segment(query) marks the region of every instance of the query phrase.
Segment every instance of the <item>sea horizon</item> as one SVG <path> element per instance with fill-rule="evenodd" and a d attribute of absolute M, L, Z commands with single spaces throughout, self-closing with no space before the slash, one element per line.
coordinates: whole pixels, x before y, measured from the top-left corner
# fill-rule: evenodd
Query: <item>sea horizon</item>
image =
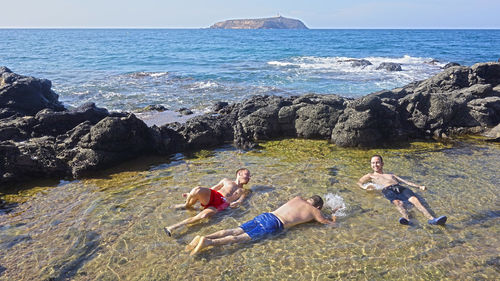
<path fill-rule="evenodd" d="M 342 28 L 328 27 L 318 27 L 314 28 L 309 28 L 306 30 L 500 30 L 500 28 L 493 27 L 489 28 L 488 27 L 482 28 L 469 28 L 465 27 L 459 28 L 453 27 L 447 28 L 443 27 L 429 28 L 430 27 L 422 28 L 415 27 L 417 28 L 378 27 L 371 28 L 365 27 L 351 27 L 347 28 L 343 27 Z M 114 26 L 106 27 L 82 27 L 76 26 L 72 27 L 70 26 L 52 27 L 48 26 L 44 27 L 42 26 L 40 27 L 0 27 L 0 29 L 168 29 L 174 29 L 172 30 L 180 29 L 182 30 L 187 29 L 191 29 L 195 30 L 202 29 L 213 29 L 208 27 L 112 27 Z M 224 29 L 227 30 L 289 30 L 293 31 L 294 29 Z"/>

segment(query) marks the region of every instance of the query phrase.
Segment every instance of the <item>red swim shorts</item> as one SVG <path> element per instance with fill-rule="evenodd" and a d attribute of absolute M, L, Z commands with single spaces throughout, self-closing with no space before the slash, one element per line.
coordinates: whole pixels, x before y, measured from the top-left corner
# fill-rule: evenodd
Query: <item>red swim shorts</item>
<path fill-rule="evenodd" d="M 224 196 L 222 194 L 215 190 L 211 189 L 210 199 L 208 204 L 206 205 L 201 204 L 205 209 L 211 207 L 215 208 L 219 211 L 221 211 L 227 208 L 229 205 L 226 200 Z"/>

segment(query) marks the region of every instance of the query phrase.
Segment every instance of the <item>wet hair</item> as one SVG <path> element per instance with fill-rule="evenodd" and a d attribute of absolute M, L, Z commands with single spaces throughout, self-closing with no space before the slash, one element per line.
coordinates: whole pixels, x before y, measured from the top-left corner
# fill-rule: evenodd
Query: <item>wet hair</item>
<path fill-rule="evenodd" d="M 317 208 L 320 209 L 322 209 L 324 203 L 322 198 L 321 197 L 317 195 L 314 195 L 310 198 L 313 200 L 313 204 L 312 205 Z"/>
<path fill-rule="evenodd" d="M 375 158 L 373 157 L 378 157 L 383 164 L 383 160 L 382 156 L 381 156 L 377 154 L 373 155 L 370 159 Z"/>
<path fill-rule="evenodd" d="M 236 171 L 236 176 L 238 176 L 239 172 L 244 170 L 249 171 L 247 168 L 241 168 Z"/>

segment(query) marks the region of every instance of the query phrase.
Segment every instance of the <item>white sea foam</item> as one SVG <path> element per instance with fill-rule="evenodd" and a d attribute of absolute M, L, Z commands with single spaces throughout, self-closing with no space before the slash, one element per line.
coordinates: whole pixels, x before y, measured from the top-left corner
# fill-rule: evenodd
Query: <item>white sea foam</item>
<path fill-rule="evenodd" d="M 166 76 L 170 75 L 169 74 L 168 72 L 134 72 L 136 73 L 132 73 L 128 76 L 135 78 L 152 77 L 156 78 Z"/>
<path fill-rule="evenodd" d="M 403 55 L 405 56 L 397 58 L 391 57 L 369 57 L 363 58 L 341 57 L 320 57 L 308 56 L 294 57 L 284 61 L 269 61 L 268 64 L 271 65 L 285 67 L 293 67 L 315 69 L 328 68 L 330 69 L 347 66 L 357 68 L 375 68 L 383 62 L 387 62 L 405 64 L 424 64 L 429 66 L 440 67 L 444 66 L 447 62 L 437 62 L 429 63 L 433 60 L 432 58 L 412 57 L 408 55 Z M 365 66 L 363 65 L 359 66 L 353 65 L 353 63 L 360 60 L 367 60 L 373 64 Z"/>
<path fill-rule="evenodd" d="M 375 190 L 381 190 L 385 187 L 382 185 L 378 184 L 369 182 L 369 183 L 362 184 L 365 189 L 369 186 L 371 186 L 375 187 Z M 372 190 L 373 188 L 371 187 L 367 190 Z"/>
<path fill-rule="evenodd" d="M 86 96 L 90 94 L 90 91 L 88 90 L 84 90 L 86 91 L 72 91 L 72 94 L 76 96 Z"/>
<path fill-rule="evenodd" d="M 439 72 L 442 63 L 431 62 L 432 58 L 406 56 L 399 57 L 367 57 L 363 58 L 302 56 L 270 61 L 259 73 L 246 73 L 238 74 L 236 80 L 201 77 L 196 78 L 171 72 L 138 72 L 113 75 L 102 75 L 93 80 L 82 79 L 81 83 L 64 87 L 58 86 L 56 90 L 61 94 L 61 101 L 70 106 L 78 106 L 85 102 L 96 102 L 97 106 L 106 108 L 111 111 L 116 110 L 132 110 L 153 104 L 168 104 L 170 109 L 186 107 L 204 112 L 211 110 L 214 101 L 238 102 L 254 95 L 275 95 L 282 96 L 301 95 L 306 93 L 337 94 L 348 97 L 355 97 L 384 89 L 391 89 L 402 86 L 414 81 L 425 79 Z M 401 63 L 402 71 L 391 71 L 375 69 L 383 62 Z M 370 61 L 372 66 L 358 62 L 362 59 Z"/>
<path fill-rule="evenodd" d="M 100 95 L 104 98 L 108 99 L 115 98 L 122 98 L 123 94 L 120 92 L 109 91 L 105 92 L 103 91 L 99 91 Z"/>
<path fill-rule="evenodd" d="M 392 78 L 391 80 L 400 76 L 406 83 L 408 79 L 412 80 L 423 79 L 440 71 L 442 66 L 447 62 L 436 62 L 430 63 L 433 58 L 413 57 L 405 55 L 401 57 L 396 58 L 392 57 L 370 57 L 362 58 L 340 57 L 320 57 L 306 56 L 289 58 L 283 61 L 269 61 L 268 64 L 275 67 L 282 68 L 286 71 L 297 71 L 293 69 L 298 69 L 305 74 L 310 71 L 318 73 L 330 73 L 337 76 L 341 79 L 343 74 L 348 76 L 344 77 L 348 80 L 353 78 L 351 74 L 362 76 L 365 78 L 374 78 L 378 77 L 384 80 L 388 78 Z M 396 63 L 401 64 L 402 71 L 389 72 L 383 69 L 377 70 L 377 68 L 382 62 Z M 361 60 L 369 61 L 371 65 L 362 64 L 356 63 Z"/>
<path fill-rule="evenodd" d="M 192 88 L 195 89 L 206 89 L 215 88 L 219 87 L 219 84 L 215 82 L 211 81 L 201 81 L 193 83 Z"/>
<path fill-rule="evenodd" d="M 161 77 L 166 76 L 170 73 L 166 72 L 160 72 L 156 73 L 150 73 L 150 76 L 153 77 Z"/>
<path fill-rule="evenodd" d="M 315 81 L 315 91 L 333 93 L 350 97 L 358 95 L 362 93 L 368 93 L 384 89 L 391 89 L 402 86 L 415 81 L 426 79 L 440 72 L 442 67 L 447 62 L 435 62 L 432 58 L 422 57 L 412 57 L 408 55 L 400 57 L 366 57 L 362 58 L 342 57 L 321 57 L 307 56 L 293 57 L 278 61 L 269 61 L 268 66 L 281 72 L 287 79 L 285 85 L 289 85 L 293 83 L 308 83 Z M 384 62 L 401 64 L 402 71 L 390 71 L 383 69 L 376 69 Z M 370 65 L 365 61 L 370 61 Z"/>
<path fill-rule="evenodd" d="M 336 194 L 329 193 L 325 195 L 325 201 L 324 205 L 332 210 L 336 208 L 340 208 L 336 211 L 335 215 L 338 217 L 342 217 L 348 215 L 346 214 L 347 206 L 342 197 Z"/>

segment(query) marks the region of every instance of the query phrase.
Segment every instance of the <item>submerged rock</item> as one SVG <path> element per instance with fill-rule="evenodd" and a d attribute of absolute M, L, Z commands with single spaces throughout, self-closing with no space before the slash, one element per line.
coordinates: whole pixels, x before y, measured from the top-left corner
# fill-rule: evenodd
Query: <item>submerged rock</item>
<path fill-rule="evenodd" d="M 395 71 L 402 71 L 401 64 L 397 63 L 383 62 L 376 68 L 376 70 L 380 70 Z"/>
<path fill-rule="evenodd" d="M 186 108 L 181 108 L 177 110 L 176 111 L 182 115 L 192 115 L 193 113 L 190 109 Z"/>
<path fill-rule="evenodd" d="M 162 105 L 149 105 L 145 107 L 137 110 L 134 112 L 140 113 L 152 111 L 162 112 L 167 110 L 169 109 Z"/>
<path fill-rule="evenodd" d="M 346 62 L 350 63 L 351 67 L 364 67 L 368 66 L 373 64 L 369 61 L 365 59 L 346 59 L 348 60 L 343 60 L 339 62 Z"/>
<path fill-rule="evenodd" d="M 437 65 L 435 64 L 439 63 L 439 60 L 435 59 L 433 59 L 427 62 L 425 62 L 425 63 L 433 65 Z"/>
<path fill-rule="evenodd" d="M 222 102 L 221 101 L 214 103 L 214 105 L 212 107 L 212 111 L 217 112 L 220 110 L 221 110 L 229 105 L 227 102 Z"/>
<path fill-rule="evenodd" d="M 447 63 L 444 67 L 443 65 L 443 69 L 445 69 L 455 66 L 460 66 L 460 64 L 455 62 L 449 62 L 451 63 Z"/>
<path fill-rule="evenodd" d="M 289 137 L 329 140 L 339 146 L 377 147 L 400 141 L 418 138 L 448 138 L 458 134 L 481 133 L 500 124 L 500 63 L 480 63 L 471 67 L 459 66 L 449 68 L 431 78 L 389 91 L 380 91 L 358 99 L 349 99 L 334 95 L 306 95 L 298 97 L 256 96 L 237 104 L 218 103 L 214 108 L 215 112 L 197 116 L 183 123 L 171 123 L 158 127 L 154 125 L 149 127 L 133 114 L 112 112 L 89 103 L 72 110 L 65 109 L 51 89 L 50 81 L 14 74 L 5 67 L 1 68 L 0 93 L 0 183 L 26 180 L 43 177 L 72 178 L 85 175 L 92 171 L 103 169 L 125 160 L 152 153 L 166 155 L 187 150 L 194 150 L 213 147 L 232 142 L 239 148 L 250 149 L 260 141 Z M 498 136 L 492 135 L 495 129 L 489 133 L 491 140 L 498 140 Z"/>
<path fill-rule="evenodd" d="M 500 142 L 500 124 L 490 129 L 483 133 L 483 137 L 484 136 L 488 138 L 487 141 L 496 142 Z"/>

